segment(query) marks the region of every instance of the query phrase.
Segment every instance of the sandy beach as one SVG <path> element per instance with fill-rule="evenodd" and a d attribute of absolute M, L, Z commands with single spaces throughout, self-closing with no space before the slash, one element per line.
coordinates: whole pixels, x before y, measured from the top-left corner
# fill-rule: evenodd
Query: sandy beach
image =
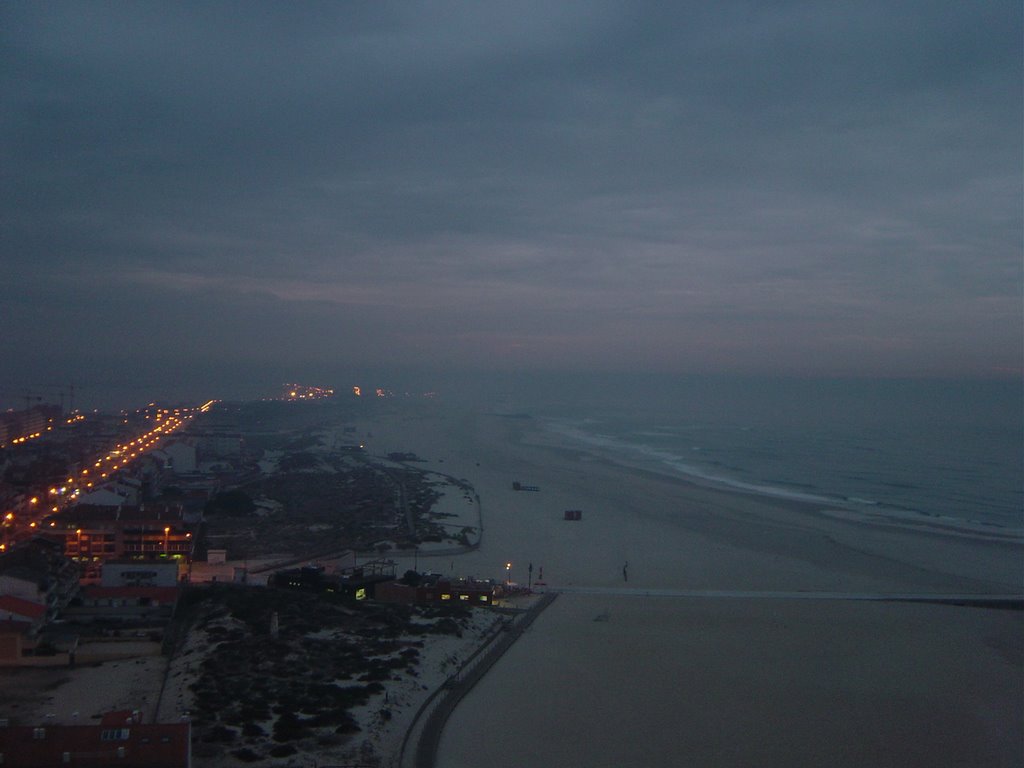
<path fill-rule="evenodd" d="M 1019 538 L 945 531 L 928 526 L 926 519 L 916 528 L 901 520 L 863 522 L 856 516 L 813 503 L 720 490 L 688 482 L 684 479 L 619 464 L 558 442 L 558 437 L 537 429 L 529 419 L 441 412 L 429 416 L 395 416 L 359 426 L 373 435 L 364 438 L 368 452 L 382 455 L 398 446 L 426 460 L 422 466 L 471 480 L 482 500 L 484 527 L 482 547 L 458 558 L 466 575 L 503 576 L 505 563 L 512 562 L 511 579 L 526 583 L 529 563 L 551 585 L 623 586 L 622 566 L 628 562 L 628 586 L 639 588 L 793 590 L 812 591 L 962 593 L 1021 593 L 1022 544 Z M 564 509 L 583 509 L 581 522 L 564 521 Z M 540 492 L 513 491 L 512 482 L 540 487 Z"/>
<path fill-rule="evenodd" d="M 506 561 L 516 582 L 542 575 L 547 585 L 637 590 L 633 595 L 564 594 L 457 709 L 443 735 L 439 764 L 451 768 L 475 766 L 880 765 L 1024 765 L 1023 622 L 1021 612 L 942 605 L 801 600 L 709 600 L 643 597 L 644 589 L 961 594 L 1015 594 L 1021 591 L 1021 542 L 984 534 L 955 533 L 898 520 L 861 521 L 857 515 L 790 500 L 721 491 L 621 464 L 567 446 L 535 430 L 527 418 L 449 416 L 442 418 L 397 418 L 374 424 L 368 450 L 414 450 L 434 468 L 472 481 L 483 502 L 484 533 L 482 547 L 459 558 L 454 567 L 479 576 L 502 577 Z M 514 480 L 541 488 L 537 493 L 511 490 Z M 582 521 L 564 521 L 564 509 L 582 509 Z M 434 569 L 452 568 L 448 558 Z"/>

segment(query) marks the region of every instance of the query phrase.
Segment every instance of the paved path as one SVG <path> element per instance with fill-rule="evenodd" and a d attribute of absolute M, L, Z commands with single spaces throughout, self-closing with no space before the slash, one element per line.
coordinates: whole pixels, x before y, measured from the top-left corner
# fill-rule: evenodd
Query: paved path
<path fill-rule="evenodd" d="M 445 723 L 460 701 L 511 646 L 520 635 L 527 629 L 546 607 L 556 599 L 558 593 L 549 593 L 544 595 L 526 611 L 516 617 L 513 623 L 507 626 L 507 631 L 500 631 L 497 637 L 477 655 L 474 655 L 473 663 L 465 665 L 456 676 L 450 678 L 435 702 L 433 695 L 417 715 L 417 720 L 410 728 L 407 740 L 415 743 L 415 748 L 411 754 L 406 752 L 404 742 L 399 765 L 420 768 L 434 768 L 441 736 Z"/>
<path fill-rule="evenodd" d="M 850 592 L 820 591 L 725 590 L 682 590 L 676 589 L 580 586 L 564 586 L 556 588 L 549 586 L 548 591 L 553 593 L 645 597 L 666 597 L 720 599 L 818 600 L 873 601 L 916 602 L 1013 607 L 1024 608 L 1024 594 L 978 594 Z"/>

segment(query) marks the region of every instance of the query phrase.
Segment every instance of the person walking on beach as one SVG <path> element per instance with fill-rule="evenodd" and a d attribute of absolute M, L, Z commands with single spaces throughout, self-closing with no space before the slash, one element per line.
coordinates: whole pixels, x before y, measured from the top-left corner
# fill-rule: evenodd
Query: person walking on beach
<path fill-rule="evenodd" d="M 623 576 L 625 582 L 628 582 L 628 560 L 624 565 L 622 570 Z"/>

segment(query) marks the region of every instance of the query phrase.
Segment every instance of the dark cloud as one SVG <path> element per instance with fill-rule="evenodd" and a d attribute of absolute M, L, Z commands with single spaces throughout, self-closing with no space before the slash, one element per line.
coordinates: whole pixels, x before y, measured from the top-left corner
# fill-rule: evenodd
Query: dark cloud
<path fill-rule="evenodd" d="M 891 3 L 559 4 L 9 3 L 0 8 L 0 108 L 4 356 L 46 376 L 81 365 L 78 335 L 115 356 L 155 338 L 186 372 L 193 354 L 231 359 L 256 353 L 296 366 L 324 366 L 341 356 L 361 365 L 445 362 L 451 365 L 898 375 L 1007 373 L 1021 366 L 1021 11 L 1018 3 L 905 2 Z M 118 326 L 114 307 L 136 311 L 130 335 Z"/>

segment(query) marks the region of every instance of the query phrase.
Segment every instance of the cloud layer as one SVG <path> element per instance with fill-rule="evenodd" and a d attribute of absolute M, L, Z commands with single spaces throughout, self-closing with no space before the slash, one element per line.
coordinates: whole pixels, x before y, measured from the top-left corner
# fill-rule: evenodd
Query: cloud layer
<path fill-rule="evenodd" d="M 0 13 L 4 326 L 2 353 L 32 380 L 77 374 L 92 358 L 116 369 L 203 375 L 220 360 L 307 368 L 443 365 L 483 369 L 708 371 L 842 375 L 1011 375 L 1021 367 L 1021 14 L 1019 3 L 857 2 L 842 3 L 561 3 L 305 4 L 249 3 L 5 4 Z"/>

